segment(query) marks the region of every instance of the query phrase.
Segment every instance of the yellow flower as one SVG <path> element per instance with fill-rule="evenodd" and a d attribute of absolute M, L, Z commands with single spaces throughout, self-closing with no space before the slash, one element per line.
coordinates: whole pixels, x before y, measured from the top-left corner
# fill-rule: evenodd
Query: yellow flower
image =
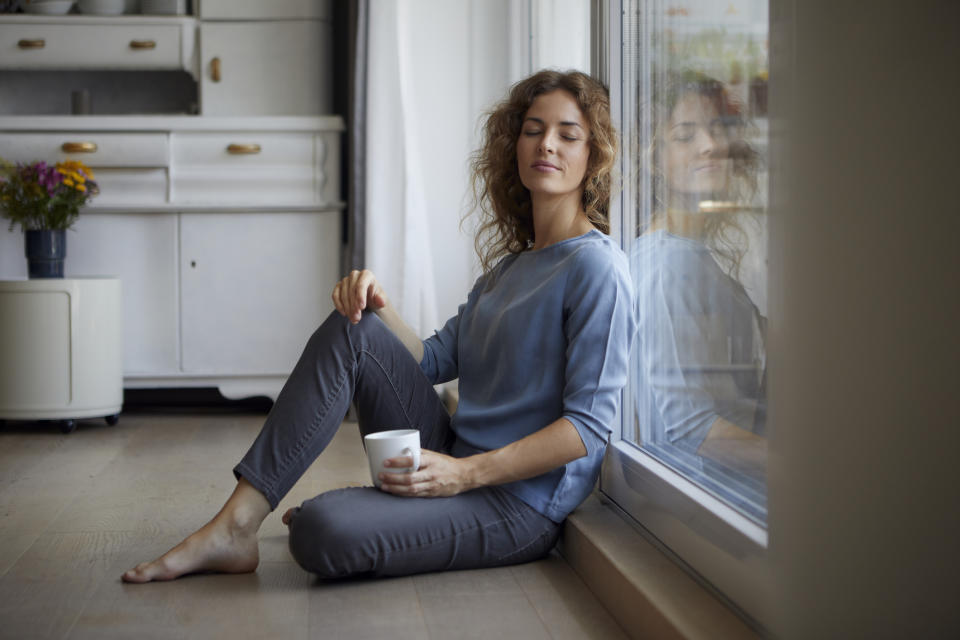
<path fill-rule="evenodd" d="M 74 184 L 74 183 L 72 179 L 68 177 L 65 177 L 62 183 L 73 188 Z"/>
<path fill-rule="evenodd" d="M 79 185 L 76 185 L 76 189 L 81 192 L 86 192 L 86 188 L 85 185 L 81 184 L 77 184 Z"/>

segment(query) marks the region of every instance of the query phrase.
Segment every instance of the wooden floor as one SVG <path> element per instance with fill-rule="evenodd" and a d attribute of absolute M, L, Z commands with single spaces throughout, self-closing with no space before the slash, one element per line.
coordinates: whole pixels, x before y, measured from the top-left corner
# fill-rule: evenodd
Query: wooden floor
<path fill-rule="evenodd" d="M 0 638 L 439 638 L 524 638 L 626 638 L 618 626 L 562 558 L 555 554 L 542 561 L 510 568 L 433 574 L 398 579 L 321 583 L 292 562 L 280 516 L 284 510 L 326 489 L 370 482 L 355 425 L 347 422 L 329 447 L 265 523 L 260 533 L 261 565 L 256 573 L 241 576 L 201 575 L 166 583 L 127 586 L 118 579 L 125 569 L 165 551 L 214 515 L 235 484 L 230 470 L 260 429 L 263 414 L 177 412 L 124 413 L 118 426 L 108 427 L 101 421 L 81 422 L 76 432 L 66 436 L 49 424 L 11 423 L 0 432 Z"/>

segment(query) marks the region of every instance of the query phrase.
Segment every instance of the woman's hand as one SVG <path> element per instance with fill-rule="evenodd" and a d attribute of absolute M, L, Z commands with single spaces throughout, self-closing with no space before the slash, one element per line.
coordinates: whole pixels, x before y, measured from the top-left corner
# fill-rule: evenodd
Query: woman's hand
<path fill-rule="evenodd" d="M 428 450 L 422 448 L 420 469 L 411 473 L 380 472 L 381 490 L 396 495 L 422 497 L 440 497 L 456 495 L 474 488 L 469 478 L 469 463 L 464 458 L 456 458 Z M 412 466 L 412 457 L 404 456 L 386 460 L 383 466 L 403 468 Z"/>
<path fill-rule="evenodd" d="M 355 270 L 335 285 L 331 296 L 335 307 L 337 311 L 348 318 L 354 324 L 359 323 L 363 309 L 377 310 L 387 305 L 387 298 L 385 293 L 372 272 L 368 270 L 359 271 Z"/>

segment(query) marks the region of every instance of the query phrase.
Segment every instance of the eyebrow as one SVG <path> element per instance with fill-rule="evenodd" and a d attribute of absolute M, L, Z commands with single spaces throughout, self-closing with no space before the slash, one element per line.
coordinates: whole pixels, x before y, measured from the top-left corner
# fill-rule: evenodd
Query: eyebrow
<path fill-rule="evenodd" d="M 582 125 L 575 121 L 561 121 L 560 124 L 562 126 L 575 126 L 583 129 Z M 524 122 L 529 121 L 533 121 L 543 126 L 545 123 L 542 119 L 528 116 L 524 120 Z"/>
<path fill-rule="evenodd" d="M 674 129 L 685 126 L 691 126 L 695 127 L 699 123 L 696 121 L 685 121 L 674 124 L 669 128 Z M 712 125 L 716 123 L 725 124 L 725 120 L 721 117 L 718 117 L 711 120 L 708 124 Z"/>

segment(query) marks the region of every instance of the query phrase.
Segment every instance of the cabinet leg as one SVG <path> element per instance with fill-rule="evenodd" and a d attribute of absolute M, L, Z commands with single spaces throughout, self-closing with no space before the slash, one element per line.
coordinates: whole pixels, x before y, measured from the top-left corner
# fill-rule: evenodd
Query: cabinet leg
<path fill-rule="evenodd" d="M 60 421 L 60 427 L 61 431 L 65 434 L 69 434 L 76 430 L 76 421 L 72 419 Z"/>
<path fill-rule="evenodd" d="M 110 415 L 105 417 L 105 421 L 109 426 L 113 426 L 117 424 L 119 420 L 119 414 Z"/>

